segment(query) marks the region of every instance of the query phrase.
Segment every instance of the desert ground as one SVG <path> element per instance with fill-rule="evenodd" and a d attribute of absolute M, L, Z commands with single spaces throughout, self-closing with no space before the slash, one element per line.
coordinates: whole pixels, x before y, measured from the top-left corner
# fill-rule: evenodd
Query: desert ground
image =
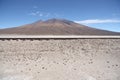
<path fill-rule="evenodd" d="M 0 40 L 0 80 L 120 80 L 120 39 L 55 39 L 29 40 L 23 40 L 17 39 L 19 40 Z"/>

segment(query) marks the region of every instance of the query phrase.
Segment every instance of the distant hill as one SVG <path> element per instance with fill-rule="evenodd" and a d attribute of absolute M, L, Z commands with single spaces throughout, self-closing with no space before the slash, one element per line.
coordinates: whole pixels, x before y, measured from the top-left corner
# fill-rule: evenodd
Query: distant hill
<path fill-rule="evenodd" d="M 63 19 L 48 19 L 50 20 L 42 21 L 41 20 L 33 23 L 17 27 L 10 28 L 4 29 L 0 29 L 0 34 L 12 34 L 27 35 L 120 35 L 120 33 L 114 32 L 103 30 L 93 28 L 83 25 L 76 23 L 75 22 Z"/>

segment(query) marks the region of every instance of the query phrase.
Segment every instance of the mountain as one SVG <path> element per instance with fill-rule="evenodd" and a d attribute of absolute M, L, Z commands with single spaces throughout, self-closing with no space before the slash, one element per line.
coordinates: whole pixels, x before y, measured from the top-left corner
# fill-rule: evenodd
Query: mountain
<path fill-rule="evenodd" d="M 120 33 L 103 30 L 101 30 L 93 28 L 83 25 L 76 23 L 75 22 L 63 19 L 51 19 L 44 21 L 40 20 L 36 22 L 29 24 L 17 27 L 9 28 L 5 29 L 1 29 L 0 32 L 0 34 L 13 34 L 28 35 L 120 35 Z"/>

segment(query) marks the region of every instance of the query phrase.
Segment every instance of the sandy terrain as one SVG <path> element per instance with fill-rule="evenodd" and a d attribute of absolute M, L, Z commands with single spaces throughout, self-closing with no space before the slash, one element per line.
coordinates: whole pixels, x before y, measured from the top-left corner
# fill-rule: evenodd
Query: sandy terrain
<path fill-rule="evenodd" d="M 5 41 L 0 40 L 0 80 L 120 80 L 120 39 L 76 39 L 64 40 L 60 39 L 54 40 L 55 39 L 52 39 L 48 40 L 3 40 Z"/>

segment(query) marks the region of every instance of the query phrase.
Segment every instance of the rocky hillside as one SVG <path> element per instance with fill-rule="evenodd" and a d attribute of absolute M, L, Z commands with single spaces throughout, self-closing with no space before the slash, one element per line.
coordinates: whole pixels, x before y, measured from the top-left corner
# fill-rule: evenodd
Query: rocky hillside
<path fill-rule="evenodd" d="M 120 35 L 120 33 L 114 32 L 103 30 L 101 30 L 93 28 L 79 24 L 72 21 L 67 20 L 63 19 L 48 19 L 50 20 L 43 21 L 39 20 L 41 21 L 34 22 L 34 23 L 21 26 L 12 28 L 2 29 L 0 30 L 0 34 L 15 34 L 30 35 Z"/>

